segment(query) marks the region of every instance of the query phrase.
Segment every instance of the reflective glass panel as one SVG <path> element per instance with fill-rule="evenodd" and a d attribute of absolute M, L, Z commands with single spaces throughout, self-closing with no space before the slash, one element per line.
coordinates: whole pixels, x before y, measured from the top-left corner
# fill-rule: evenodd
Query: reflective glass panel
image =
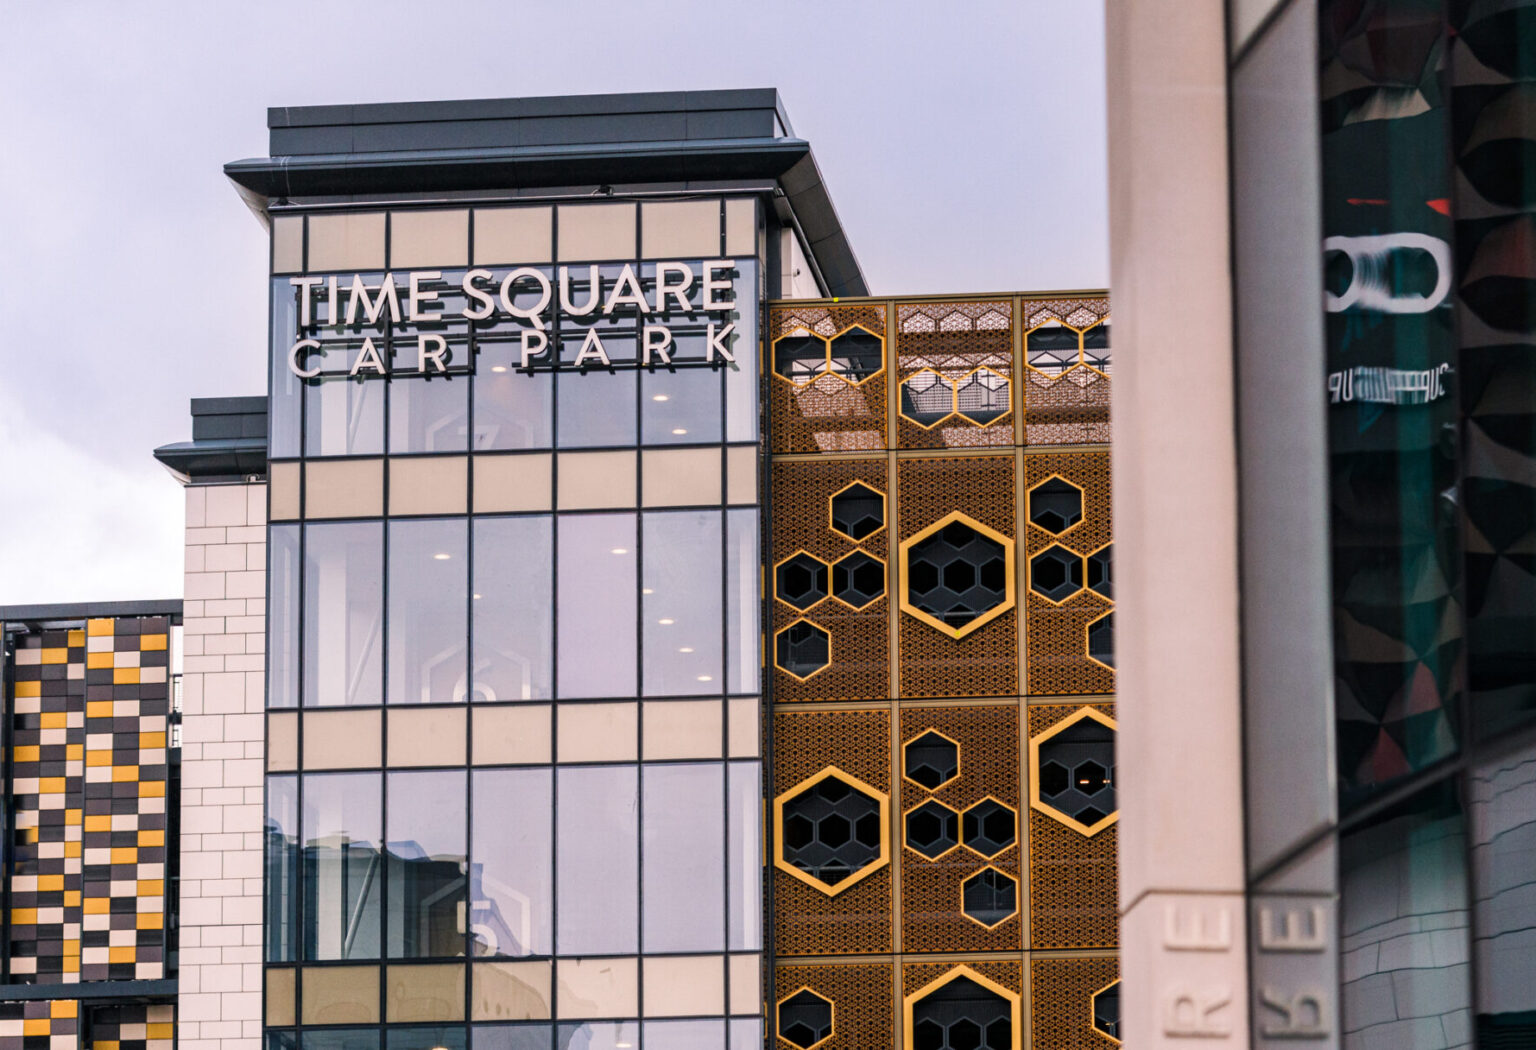
<path fill-rule="evenodd" d="M 520 342 L 481 341 L 474 380 L 474 411 L 475 449 L 537 449 L 551 447 L 553 432 L 553 374 L 547 371 L 530 373 L 520 371 Z"/>
<path fill-rule="evenodd" d="M 636 690 L 636 523 L 634 514 L 562 516 L 559 521 L 558 576 L 558 687 L 561 698 L 604 697 L 634 697 Z"/>
<path fill-rule="evenodd" d="M 584 372 L 562 371 L 556 377 L 557 417 L 557 441 L 560 447 L 632 446 L 636 443 L 637 373 L 633 367 L 612 370 L 594 366 Z M 633 361 L 634 336 L 616 337 L 598 327 L 612 362 Z M 573 365 L 582 345 L 581 333 L 566 333 L 562 361 Z"/>
<path fill-rule="evenodd" d="M 390 957 L 422 958 L 463 955 L 467 858 L 466 839 L 466 774 L 464 770 L 420 772 L 392 772 L 388 774 L 388 941 Z"/>
<path fill-rule="evenodd" d="M 763 1024 L 760 1019 L 746 1018 L 734 1018 L 729 1021 L 729 1050 L 758 1050 L 763 1044 Z"/>
<path fill-rule="evenodd" d="M 725 934 L 724 912 L 723 778 L 720 764 L 648 764 L 643 767 L 643 915 L 642 944 L 647 953 L 722 950 Z"/>
<path fill-rule="evenodd" d="M 305 380 L 305 455 L 310 456 L 332 456 L 378 454 L 383 451 L 385 381 L 377 378 L 353 378 L 343 374 L 327 375 Z M 339 351 L 331 356 L 339 361 L 344 355 Z"/>
<path fill-rule="evenodd" d="M 457 1025 L 445 1026 L 391 1026 L 386 1029 L 386 1050 L 465 1050 L 467 1043 L 467 1033 L 464 1027 Z"/>
<path fill-rule="evenodd" d="M 714 368 L 688 367 L 668 368 L 665 364 L 641 370 L 641 441 L 647 445 L 717 443 L 721 437 L 722 378 Z M 681 334 L 677 338 L 679 352 L 674 359 L 700 360 L 703 356 L 702 336 Z"/>
<path fill-rule="evenodd" d="M 762 768 L 759 762 L 734 762 L 728 764 L 728 811 L 729 821 L 727 851 L 728 889 L 728 949 L 733 950 L 759 950 L 762 945 L 762 859 L 761 854 L 762 832 Z"/>
<path fill-rule="evenodd" d="M 552 1026 L 547 1024 L 528 1024 L 524 1025 L 473 1025 L 471 1043 L 473 1050 L 551 1050 Z"/>
<path fill-rule="evenodd" d="M 557 772 L 557 950 L 562 956 L 635 953 L 638 933 L 637 772 L 633 765 L 601 767 L 566 767 Z"/>
<path fill-rule="evenodd" d="M 265 928 L 266 962 L 290 962 L 295 960 L 294 928 L 299 862 L 298 791 L 297 776 L 268 776 L 266 783 L 265 848 Z"/>
<path fill-rule="evenodd" d="M 643 618 L 644 692 L 646 696 L 713 694 L 722 693 L 721 626 L 720 610 L 722 587 L 720 575 L 721 515 L 718 511 L 647 512 L 643 517 L 644 569 Z"/>
<path fill-rule="evenodd" d="M 760 296 L 758 268 L 754 259 L 737 260 L 734 292 L 737 308 L 723 323 L 735 323 L 735 333 L 727 341 L 735 362 L 725 366 L 726 395 L 726 440 L 732 442 L 756 441 L 758 437 L 759 411 L 758 355 L 758 314 L 756 306 Z"/>
<path fill-rule="evenodd" d="M 268 531 L 268 553 L 267 656 L 268 678 L 267 706 L 271 708 L 290 708 L 298 706 L 299 680 L 299 584 L 301 573 L 300 550 L 300 525 L 272 525 Z"/>
<path fill-rule="evenodd" d="M 635 1023 L 593 1023 L 558 1025 L 556 1046 L 573 1050 L 628 1050 L 639 1046 L 639 1025 Z"/>
<path fill-rule="evenodd" d="M 464 518 L 396 521 L 389 524 L 389 592 L 388 699 L 389 703 L 419 703 L 463 701 L 466 694 L 467 609 L 464 594 L 468 576 L 467 524 Z"/>
<path fill-rule="evenodd" d="M 336 1029 L 308 1029 L 303 1032 L 300 1043 L 302 1050 L 378 1050 L 380 1043 L 380 1034 L 377 1028 Z"/>
<path fill-rule="evenodd" d="M 482 770 L 474 773 L 471 878 L 471 931 L 474 955 L 526 956 L 552 954 L 551 917 L 553 897 L 552 778 L 550 769 Z"/>
<path fill-rule="evenodd" d="M 383 528 L 379 522 L 314 524 L 305 526 L 303 665 L 303 697 L 305 706 L 332 706 L 379 703 L 382 695 L 382 606 Z"/>
<path fill-rule="evenodd" d="M 302 397 L 301 382 L 289 366 L 288 352 L 293 343 L 297 327 L 298 294 L 285 277 L 273 279 L 271 285 L 271 328 L 273 344 L 270 360 L 270 388 L 268 421 L 269 455 L 274 458 L 296 457 L 300 454 Z"/>
<path fill-rule="evenodd" d="M 470 383 L 468 376 L 461 374 L 442 376 L 404 376 L 390 380 L 389 433 L 389 449 L 391 453 L 463 451 L 468 445 L 468 394 Z M 418 353 L 413 339 L 409 349 L 400 351 L 396 358 L 407 363 L 403 367 L 415 368 Z M 457 349 L 460 356 L 467 353 L 460 344 Z"/>
<path fill-rule="evenodd" d="M 739 694 L 750 694 L 760 691 L 759 560 L 759 521 L 757 509 L 727 511 L 726 596 L 727 691 Z"/>
<path fill-rule="evenodd" d="M 1536 1045 L 1536 746 L 1529 746 L 1510 755 L 1475 767 L 1469 773 L 1468 793 L 1477 985 L 1476 1022 L 1479 1047 Z"/>
<path fill-rule="evenodd" d="M 481 701 L 544 699 L 552 696 L 553 612 L 552 518 L 546 516 L 518 518 L 478 518 L 474 520 L 473 612 L 474 700 Z"/>
<path fill-rule="evenodd" d="M 308 774 L 304 777 L 302 810 L 304 959 L 309 960 L 378 959 L 380 946 L 380 900 L 382 888 L 381 853 L 382 828 L 380 775 L 373 773 Z"/>
<path fill-rule="evenodd" d="M 659 1047 L 668 1050 L 720 1050 L 725 1044 L 725 1020 L 646 1021 L 644 1025 L 644 1039 L 646 1047 Z"/>

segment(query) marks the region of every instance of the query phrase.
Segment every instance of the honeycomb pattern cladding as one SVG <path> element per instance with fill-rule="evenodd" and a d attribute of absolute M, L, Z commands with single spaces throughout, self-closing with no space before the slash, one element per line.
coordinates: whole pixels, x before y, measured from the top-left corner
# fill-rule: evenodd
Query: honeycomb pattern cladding
<path fill-rule="evenodd" d="M 1033 587 L 1024 593 L 1028 689 L 1034 695 L 1110 694 L 1115 690 L 1114 670 L 1088 658 L 1088 624 L 1113 609 L 1113 601 L 1083 584 L 1088 581 L 1079 568 L 1076 587 L 1068 579 L 1057 605 Z M 1112 528 L 1109 452 L 1105 452 L 1043 453 L 1025 457 L 1026 492 L 1057 474 L 1082 490 L 1082 519 L 1057 535 L 1030 521 L 1026 526 L 1023 556 L 1031 565 L 1055 548 L 1048 558 L 1085 558 L 1112 541 Z"/>
<path fill-rule="evenodd" d="M 875 1047 L 892 1047 L 894 1043 L 896 1005 L 892 993 L 894 977 L 891 963 L 877 964 L 833 964 L 806 966 L 782 966 L 775 969 L 775 1003 L 804 987 L 832 1002 L 834 1007 L 833 1035 L 818 1050 L 866 1050 Z M 795 1043 L 779 1038 L 771 1044 L 779 1050 L 795 1050 Z"/>
<path fill-rule="evenodd" d="M 1036 949 L 1109 948 L 1117 946 L 1117 854 L 1118 826 L 1111 825 L 1090 838 L 1033 809 L 1028 811 L 1030 868 L 1029 882 L 1031 946 Z M 1042 705 L 1029 708 L 1027 731 L 1032 738 L 1081 708 L 1074 705 Z M 1113 717 L 1113 704 L 1094 704 L 1093 708 Z"/>
<path fill-rule="evenodd" d="M 899 617 L 901 692 L 902 697 L 986 697 L 1018 695 L 1017 609 L 1012 609 L 957 641 L 908 615 Z M 1015 534 L 1015 476 L 1012 456 L 967 458 L 918 458 L 903 460 L 898 464 L 897 516 L 903 541 L 957 509 L 1010 538 Z"/>
<path fill-rule="evenodd" d="M 1031 962 L 1030 985 L 1031 1046 L 1036 1050 L 1107 1050 L 1118 1044 L 1092 1027 L 1092 995 L 1119 978 L 1118 960 L 1111 956 L 1100 958 L 1036 959 Z"/>
<path fill-rule="evenodd" d="M 983 977 L 1014 993 L 1022 992 L 1022 964 L 1016 961 L 995 962 L 968 962 L 964 964 Z M 904 965 L 902 971 L 902 996 L 908 996 L 954 969 L 954 964 L 944 963 L 919 963 Z"/>
<path fill-rule="evenodd" d="M 890 691 L 889 671 L 888 594 L 856 596 L 867 601 L 858 608 L 824 594 L 834 581 L 829 570 L 823 591 L 796 592 L 801 601 L 814 597 L 802 610 L 778 601 L 772 603 L 771 629 L 775 635 L 803 615 L 830 634 L 831 665 L 801 681 L 775 666 L 772 678 L 776 702 L 888 699 Z M 845 562 L 856 551 L 880 563 L 889 562 L 889 527 L 873 531 L 857 543 L 832 529 L 830 499 L 856 480 L 883 494 L 887 487 L 885 460 L 836 460 L 807 462 L 775 462 L 772 468 L 774 509 L 773 562 L 776 566 L 802 553 L 827 565 Z M 865 569 L 863 586 L 874 586 Z"/>
<path fill-rule="evenodd" d="M 1110 409 L 1111 375 L 1108 330 L 1109 300 L 1099 298 L 1025 302 L 1022 313 L 1027 364 L 1023 391 L 1026 445 L 1098 444 L 1110 442 Z M 1048 349 L 1034 354 L 1029 353 L 1030 332 L 1055 323 L 1094 333 L 1074 340 L 1079 348 L 1073 356 L 1075 366 L 1061 370 L 1065 355 Z"/>
<path fill-rule="evenodd" d="M 986 867 L 993 866 L 1018 880 L 1021 873 L 1021 852 L 1017 844 L 989 860 L 964 849 L 954 850 L 935 863 L 905 849 L 901 851 L 901 905 L 903 949 L 910 952 L 1019 950 L 1022 946 L 1020 917 L 1015 915 L 989 930 L 966 918 L 960 911 L 963 881 Z M 934 799 L 961 813 L 989 796 L 1018 808 L 1020 787 L 1018 707 L 1017 706 L 906 708 L 900 714 L 900 736 L 908 741 L 932 729 L 958 742 L 961 774 L 931 791 L 907 780 L 901 784 L 901 806 L 907 811 L 925 799 Z"/>
<path fill-rule="evenodd" d="M 169 623 L 163 616 L 88 620 L 77 628 L 16 635 L 11 701 L 12 787 L 15 808 L 9 922 L 11 979 L 19 983 L 47 984 L 105 980 L 159 979 L 165 975 L 165 903 L 169 708 Z"/>
<path fill-rule="evenodd" d="M 1013 406 L 1017 394 L 1013 380 L 1013 342 L 1012 303 L 1005 301 L 900 304 L 897 308 L 897 333 L 895 345 L 898 385 L 924 369 L 938 377 L 930 396 L 944 395 L 948 405 L 958 404 L 959 410 L 928 429 L 910 420 L 905 413 L 897 417 L 897 438 L 900 449 L 1008 447 L 1015 443 Z M 990 420 L 983 427 L 973 420 Z"/>
<path fill-rule="evenodd" d="M 887 372 L 870 378 L 855 387 L 836 375 L 823 375 L 800 387 L 782 380 L 769 368 L 765 370 L 771 423 L 769 436 L 772 453 L 873 451 L 885 448 L 887 424 Z M 856 323 L 877 336 L 885 336 L 886 314 L 881 304 L 860 304 L 845 306 L 793 306 L 772 308 L 769 312 L 768 343 L 804 330 L 829 339 Z"/>
<path fill-rule="evenodd" d="M 892 949 L 891 881 L 888 864 L 832 897 L 776 868 L 772 872 L 774 907 L 773 930 L 777 953 L 782 956 L 882 953 Z M 774 798 L 830 765 L 867 784 L 884 789 L 890 782 L 890 715 L 886 710 L 850 710 L 825 712 L 779 712 L 773 718 L 775 756 L 773 794 Z"/>

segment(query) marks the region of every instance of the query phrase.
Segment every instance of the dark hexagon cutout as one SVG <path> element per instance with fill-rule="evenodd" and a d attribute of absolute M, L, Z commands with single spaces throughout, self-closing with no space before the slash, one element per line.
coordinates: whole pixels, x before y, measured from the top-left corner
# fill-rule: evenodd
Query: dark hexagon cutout
<path fill-rule="evenodd" d="M 955 391 L 950 382 L 937 372 L 930 369 L 921 369 L 902 380 L 899 389 L 901 414 L 910 421 L 925 429 L 932 429 L 955 412 Z"/>
<path fill-rule="evenodd" d="M 1001 610 L 1009 601 L 1009 548 L 996 535 L 980 531 L 969 521 L 955 517 L 937 530 L 910 541 L 906 555 L 907 595 L 910 605 L 954 632 L 969 626 L 995 610 Z"/>
<path fill-rule="evenodd" d="M 993 857 L 1015 844 L 1017 833 L 1017 816 L 1015 811 L 993 799 L 987 798 L 968 808 L 962 816 L 962 837 L 966 847 L 985 857 Z"/>
<path fill-rule="evenodd" d="M 933 730 L 929 730 L 904 745 L 904 772 L 907 778 L 932 791 L 958 776 L 959 770 L 959 749 L 956 742 Z"/>
<path fill-rule="evenodd" d="M 789 335 L 774 342 L 772 349 L 773 365 L 776 374 L 798 386 L 809 384 L 828 370 L 826 341 L 819 336 L 808 334 Z"/>
<path fill-rule="evenodd" d="M 802 988 L 778 1004 L 778 1032 L 780 1037 L 803 1050 L 810 1050 L 831 1036 L 833 1029 L 834 1018 L 832 1002 L 807 988 Z"/>
<path fill-rule="evenodd" d="M 912 1006 L 912 1045 L 915 1050 L 1010 1050 L 1014 1045 L 1013 1019 L 1014 1005 L 1001 995 L 966 976 L 959 976 L 919 999 Z"/>
<path fill-rule="evenodd" d="M 996 868 L 987 867 L 968 878 L 962 884 L 962 911 L 968 917 L 989 929 L 995 927 L 1016 913 L 1018 906 L 1018 885 L 1015 879 Z"/>
<path fill-rule="evenodd" d="M 885 499 L 884 494 L 860 482 L 855 482 L 832 496 L 830 502 L 830 524 L 832 530 L 856 542 L 861 541 L 885 526 Z"/>
<path fill-rule="evenodd" d="M 1111 612 L 1089 624 L 1086 629 L 1087 641 L 1087 652 L 1089 657 L 1111 668 L 1115 667 L 1114 658 L 1113 613 Z"/>
<path fill-rule="evenodd" d="M 1087 556 L 1086 562 L 1087 568 L 1086 578 L 1088 587 L 1106 599 L 1113 600 L 1112 567 L 1112 544 L 1110 544 Z"/>
<path fill-rule="evenodd" d="M 936 800 L 929 800 L 909 811 L 905 816 L 905 841 L 908 846 L 929 859 L 937 859 L 958 845 L 959 813 Z"/>
<path fill-rule="evenodd" d="M 832 593 L 835 598 L 857 609 L 861 609 L 885 594 L 885 564 L 861 551 L 854 551 L 832 565 Z"/>
<path fill-rule="evenodd" d="M 825 630 L 808 620 L 797 620 L 776 634 L 774 650 L 776 667 L 797 678 L 805 679 L 826 668 L 830 662 L 830 637 Z"/>
<path fill-rule="evenodd" d="M 1078 555 L 1058 545 L 1053 545 L 1032 558 L 1030 562 L 1030 589 L 1050 601 L 1058 603 L 1064 601 L 1083 588 L 1083 559 Z"/>
<path fill-rule="evenodd" d="M 828 595 L 828 567 L 826 563 L 804 552 L 800 552 L 778 564 L 775 573 L 775 583 L 776 593 L 780 600 L 802 611 L 809 609 Z"/>
<path fill-rule="evenodd" d="M 882 802 L 831 773 L 782 802 L 782 822 L 781 855 L 785 863 L 803 873 L 810 880 L 828 887 L 835 887 L 882 858 Z"/>
<path fill-rule="evenodd" d="M 1062 533 L 1082 520 L 1082 490 L 1064 479 L 1053 477 L 1036 486 L 1029 493 L 1029 518 L 1032 523 L 1054 534 Z"/>
<path fill-rule="evenodd" d="M 955 385 L 957 410 L 962 417 L 979 426 L 987 426 L 1010 412 L 1011 387 L 1007 377 L 988 368 L 979 368 L 960 379 Z"/>
<path fill-rule="evenodd" d="M 884 341 L 877 335 L 859 326 L 853 326 L 830 340 L 831 371 L 856 384 L 877 373 L 884 367 Z"/>
<path fill-rule="evenodd" d="M 1120 981 L 1116 981 L 1095 993 L 1092 998 L 1092 1023 L 1094 1029 L 1120 1043 L 1119 1031 L 1120 1017 Z"/>
<path fill-rule="evenodd" d="M 1036 776 L 1040 808 L 1080 831 L 1091 834 L 1101 827 L 1116 811 L 1114 728 L 1096 717 L 1083 715 L 1072 719 L 1031 744 L 1031 751 L 1037 766 Z"/>

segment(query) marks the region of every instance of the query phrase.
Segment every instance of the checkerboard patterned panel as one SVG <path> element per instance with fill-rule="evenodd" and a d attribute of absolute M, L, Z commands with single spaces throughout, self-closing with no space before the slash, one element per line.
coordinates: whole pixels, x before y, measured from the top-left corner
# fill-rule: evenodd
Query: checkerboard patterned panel
<path fill-rule="evenodd" d="M 79 1050 L 80 1044 L 79 1004 L 72 1000 L 35 1000 L 33 1001 L 0 1003 L 0 1050 Z"/>
<path fill-rule="evenodd" d="M 141 1004 L 92 1007 L 90 1024 L 87 1031 L 88 1046 L 85 1050 L 172 1050 L 174 1034 L 174 1006 L 170 1003 L 146 1005 Z"/>

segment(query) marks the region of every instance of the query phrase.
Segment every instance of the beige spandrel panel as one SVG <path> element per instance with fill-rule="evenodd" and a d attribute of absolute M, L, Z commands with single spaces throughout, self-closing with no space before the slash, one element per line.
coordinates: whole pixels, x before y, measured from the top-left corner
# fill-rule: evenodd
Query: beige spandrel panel
<path fill-rule="evenodd" d="M 465 765 L 467 712 L 463 706 L 429 705 L 418 707 L 391 708 L 387 714 L 387 765 L 392 768 L 447 766 L 461 766 Z"/>
<path fill-rule="evenodd" d="M 305 1025 L 348 1024 L 376 1024 L 379 1020 L 380 971 L 376 965 L 365 966 L 305 967 L 301 972 L 301 1023 Z"/>
<path fill-rule="evenodd" d="M 550 760 L 552 751 L 552 712 L 549 704 L 520 704 L 511 706 L 475 707 L 472 712 L 473 726 L 473 765 L 547 764 Z"/>
<path fill-rule="evenodd" d="M 721 501 L 721 461 L 719 448 L 710 447 L 693 449 L 655 449 L 643 451 L 641 455 L 642 479 L 641 505 L 647 507 L 718 505 Z"/>
<path fill-rule="evenodd" d="M 481 208 L 474 209 L 474 262 L 476 266 L 544 264 L 553 259 L 553 208 L 548 206 L 529 207 Z"/>
<path fill-rule="evenodd" d="M 268 469 L 270 516 L 271 521 L 285 521 L 298 519 L 301 515 L 301 486 L 300 481 L 302 465 L 298 462 L 271 462 Z"/>
<path fill-rule="evenodd" d="M 277 216 L 272 219 L 272 273 L 277 274 L 300 273 L 304 268 L 304 218 L 300 216 Z"/>
<path fill-rule="evenodd" d="M 717 699 L 680 701 L 645 701 L 642 706 L 643 757 L 646 761 L 719 758 L 721 754 L 723 738 L 722 725 L 722 703 Z"/>
<path fill-rule="evenodd" d="M 497 513 L 549 511 L 552 506 L 553 455 L 548 452 L 499 455 L 484 454 L 473 457 L 474 493 L 474 513 Z"/>
<path fill-rule="evenodd" d="M 579 262 L 634 259 L 636 252 L 636 226 L 637 206 L 632 203 L 559 205 L 558 210 L 558 235 L 559 257 L 562 261 Z"/>
<path fill-rule="evenodd" d="M 641 257 L 648 259 L 671 259 L 714 258 L 719 256 L 721 245 L 721 202 L 717 198 L 693 201 L 647 202 L 641 204 Z"/>
<path fill-rule="evenodd" d="M 468 499 L 468 456 L 433 456 L 429 457 L 394 457 L 389 460 L 389 506 L 391 515 L 461 515 L 466 512 Z"/>
<path fill-rule="evenodd" d="M 607 509 L 625 509 L 634 507 L 636 502 L 636 453 L 632 451 L 562 452 L 558 460 L 558 508 L 562 510 Z"/>
<path fill-rule="evenodd" d="M 547 1020 L 552 1017 L 552 963 L 546 960 L 519 962 L 476 962 L 473 967 L 470 1020 L 480 1022 Z"/>
<path fill-rule="evenodd" d="M 392 212 L 390 218 L 390 269 L 396 270 L 461 267 L 467 265 L 469 252 L 469 213 L 467 209 L 427 209 Z"/>
<path fill-rule="evenodd" d="M 305 771 L 378 768 L 381 764 L 381 715 L 378 709 L 353 710 L 305 711 L 303 717 L 303 767 Z"/>
<path fill-rule="evenodd" d="M 466 968 L 463 964 L 391 964 L 386 969 L 386 1023 L 458 1022 L 464 1020 Z"/>
<path fill-rule="evenodd" d="M 305 463 L 305 517 L 311 519 L 362 517 L 380 517 L 384 512 L 384 466 L 382 458 L 352 460 L 311 460 Z"/>
<path fill-rule="evenodd" d="M 725 201 L 726 227 L 726 243 L 725 252 L 728 258 L 738 259 L 755 256 L 757 250 L 756 201 L 750 198 L 735 198 Z"/>
<path fill-rule="evenodd" d="M 386 217 L 384 212 L 321 214 L 311 215 L 308 220 L 308 267 L 309 272 L 380 270 L 385 266 L 385 237 Z"/>
<path fill-rule="evenodd" d="M 557 760 L 563 763 L 586 762 L 614 762 L 635 761 L 637 753 L 638 705 L 631 702 L 617 703 L 572 703 L 559 705 L 557 724 L 558 737 Z"/>
<path fill-rule="evenodd" d="M 648 957 L 643 960 L 644 1015 L 648 1017 L 676 1017 L 717 1015 L 725 1013 L 724 958 L 719 955 Z"/>
<path fill-rule="evenodd" d="M 636 957 L 563 959 L 556 960 L 556 1007 L 558 1016 L 563 1019 L 618 1019 L 636 1017 L 639 1012 L 639 966 Z"/>

